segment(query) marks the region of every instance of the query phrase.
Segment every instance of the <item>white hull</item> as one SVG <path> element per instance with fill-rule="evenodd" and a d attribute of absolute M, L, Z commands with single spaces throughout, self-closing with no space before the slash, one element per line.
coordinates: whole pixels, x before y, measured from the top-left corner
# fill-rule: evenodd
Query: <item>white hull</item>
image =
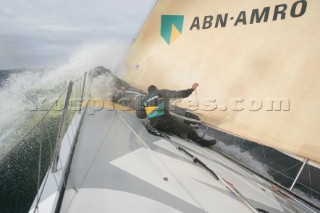
<path fill-rule="evenodd" d="M 150 135 L 136 117 L 131 113 L 107 108 L 97 111 L 89 106 L 84 115 L 74 152 L 65 190 L 59 193 L 62 187 L 62 179 L 64 175 L 61 171 L 66 168 L 67 164 L 66 160 L 70 154 L 70 144 L 66 143 L 67 133 L 64 139 L 60 154 L 62 164 L 58 164 L 58 169 L 56 173 L 48 172 L 48 181 L 42 186 L 44 190 L 36 212 L 152 212 L 252 212 L 246 203 L 256 209 L 262 209 L 268 212 L 317 212 L 302 202 L 300 203 L 276 192 L 272 186 L 254 174 L 210 149 L 201 147 L 195 144 L 176 137 L 169 139 Z M 190 157 L 176 148 L 180 146 L 203 162 L 221 178 L 218 182 L 208 171 L 192 161 Z M 68 131 L 74 131 L 75 126 L 71 125 Z M 233 193 L 231 189 L 236 189 L 240 196 Z M 30 211 L 34 213 L 36 201 Z M 60 204 L 59 195 L 63 195 Z"/>

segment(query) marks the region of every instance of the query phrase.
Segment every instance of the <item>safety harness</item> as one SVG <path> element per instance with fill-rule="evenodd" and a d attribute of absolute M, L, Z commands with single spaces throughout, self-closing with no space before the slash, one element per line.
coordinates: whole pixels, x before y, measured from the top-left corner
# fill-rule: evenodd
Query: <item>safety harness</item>
<path fill-rule="evenodd" d="M 143 102 L 144 108 L 146 112 L 148 120 L 155 117 L 158 117 L 165 114 L 163 98 L 160 98 L 158 94 L 159 93 L 151 93 L 146 96 Z"/>

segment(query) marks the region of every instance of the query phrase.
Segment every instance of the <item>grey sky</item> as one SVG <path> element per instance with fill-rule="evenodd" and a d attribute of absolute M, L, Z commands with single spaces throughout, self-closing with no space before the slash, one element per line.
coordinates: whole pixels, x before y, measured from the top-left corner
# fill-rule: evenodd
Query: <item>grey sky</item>
<path fill-rule="evenodd" d="M 76 49 L 85 43 L 114 39 L 121 40 L 129 44 L 147 13 L 153 5 L 154 0 L 13 0 L 0 0 L 0 69 L 53 67 L 58 66 L 65 62 Z"/>

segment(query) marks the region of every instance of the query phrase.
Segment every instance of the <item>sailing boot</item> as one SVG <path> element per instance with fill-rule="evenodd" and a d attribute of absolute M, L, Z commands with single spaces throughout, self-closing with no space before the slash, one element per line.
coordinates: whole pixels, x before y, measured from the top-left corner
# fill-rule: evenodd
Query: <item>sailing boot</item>
<path fill-rule="evenodd" d="M 211 146 L 216 144 L 216 140 L 212 139 L 213 140 L 209 140 L 203 139 L 204 138 L 198 136 L 196 132 L 193 132 L 189 137 L 190 139 L 200 145 L 200 146 L 207 147 Z"/>
<path fill-rule="evenodd" d="M 214 139 L 206 140 L 202 138 L 198 138 L 195 142 L 204 147 L 207 147 L 212 146 L 216 144 L 216 140 Z"/>

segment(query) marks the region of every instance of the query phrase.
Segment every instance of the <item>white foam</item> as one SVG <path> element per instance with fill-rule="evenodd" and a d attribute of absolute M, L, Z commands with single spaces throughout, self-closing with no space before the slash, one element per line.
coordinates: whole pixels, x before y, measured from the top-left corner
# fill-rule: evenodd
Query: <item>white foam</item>
<path fill-rule="evenodd" d="M 273 177 L 268 174 L 268 167 L 257 160 L 251 155 L 248 151 L 242 152 L 240 147 L 233 145 L 228 146 L 224 144 L 225 143 L 219 141 L 215 146 L 217 148 L 227 155 L 237 160 L 241 163 L 242 163 L 254 171 L 258 173 L 271 180 L 273 180 Z"/>
<path fill-rule="evenodd" d="M 320 203 L 319 199 L 315 198 L 317 197 L 312 197 L 309 195 L 299 190 L 300 189 L 293 188 L 292 192 L 293 191 L 296 194 L 304 198 L 318 207 L 320 207 Z"/>
<path fill-rule="evenodd" d="M 107 41 L 97 41 L 84 44 L 70 57 L 69 62 L 54 69 L 39 71 L 32 70 L 11 74 L 0 91 L 1 102 L 0 103 L 0 149 L 2 153 L 0 153 L 0 160 L 3 153 L 14 147 L 14 142 L 18 138 L 9 138 L 12 133 L 17 131 L 19 125 L 24 123 L 24 115 L 38 112 L 32 112 L 35 108 L 37 101 L 36 99 L 45 98 L 52 98 L 57 97 L 61 93 L 61 89 L 66 87 L 67 80 L 73 80 L 82 76 L 85 72 L 90 70 L 97 66 L 103 66 L 114 71 L 122 59 L 128 47 L 128 43 L 118 40 L 109 40 Z M 41 94 L 35 95 L 40 91 Z"/>
<path fill-rule="evenodd" d="M 87 44 L 82 45 L 70 58 L 68 63 L 59 67 L 52 72 L 49 72 L 46 77 L 42 83 L 45 84 L 50 83 L 58 84 L 63 81 L 69 80 L 81 75 L 85 72 L 97 66 L 103 66 L 111 70 L 115 70 L 119 63 L 123 57 L 128 47 L 127 44 L 118 40 L 111 40 L 109 41 L 92 42 Z"/>

